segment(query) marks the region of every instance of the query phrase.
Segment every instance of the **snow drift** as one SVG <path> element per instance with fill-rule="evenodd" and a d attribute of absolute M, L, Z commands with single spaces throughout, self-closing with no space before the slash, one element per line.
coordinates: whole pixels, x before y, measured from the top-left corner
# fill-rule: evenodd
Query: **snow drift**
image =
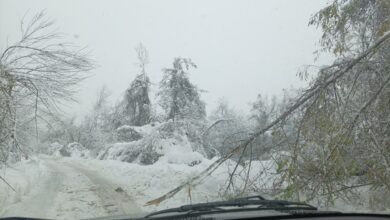
<path fill-rule="evenodd" d="M 101 160 L 117 160 L 125 162 L 142 164 L 143 165 L 148 165 L 156 163 L 159 160 L 163 160 L 170 163 L 186 164 L 192 166 L 202 162 L 205 154 L 199 138 L 199 128 L 190 123 L 182 122 L 173 122 L 172 121 L 159 124 L 147 125 L 141 127 L 131 126 L 123 126 L 118 128 L 117 131 L 118 140 L 131 140 L 108 145 L 105 149 L 100 152 L 97 158 Z"/>
<path fill-rule="evenodd" d="M 56 156 L 68 157 L 83 158 L 87 159 L 88 158 L 92 158 L 91 152 L 80 144 L 81 143 L 74 142 L 64 146 L 58 143 L 54 143 L 50 145 L 52 154 Z"/>

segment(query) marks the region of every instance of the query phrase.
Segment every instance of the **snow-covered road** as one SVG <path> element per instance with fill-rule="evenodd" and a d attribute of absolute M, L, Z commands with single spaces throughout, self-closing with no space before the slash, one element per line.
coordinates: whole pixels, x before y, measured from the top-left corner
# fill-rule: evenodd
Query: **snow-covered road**
<path fill-rule="evenodd" d="M 199 164 L 192 166 L 184 163 L 174 163 L 164 157 L 152 165 L 142 165 L 134 163 L 127 163 L 115 160 L 106 160 L 88 159 L 42 155 L 36 155 L 14 164 L 7 165 L 6 169 L 0 169 L 0 176 L 4 177 L 16 191 L 0 180 L 0 217 L 31 217 L 55 219 L 82 219 L 98 217 L 125 215 L 138 216 L 151 212 L 193 203 L 222 200 L 220 191 L 225 189 L 229 171 L 235 163 L 228 162 L 220 166 L 215 172 L 199 185 L 189 187 L 179 192 L 173 197 L 164 201 L 158 205 L 144 206 L 147 202 L 160 196 L 178 185 L 188 181 L 208 167 L 214 160 L 205 159 Z M 265 161 L 252 161 L 251 172 L 252 183 L 255 179 L 259 185 L 265 186 L 265 190 L 270 189 L 275 181 L 276 164 L 271 160 Z M 348 206 L 341 202 L 337 205 L 347 211 L 364 210 L 364 207 Z"/>
<path fill-rule="evenodd" d="M 222 166 L 202 184 L 181 191 L 172 198 L 165 201 L 158 205 L 144 206 L 147 202 L 160 196 L 180 184 L 184 183 L 208 167 L 214 161 L 205 159 L 199 164 L 193 166 L 163 157 L 153 165 L 142 165 L 134 163 L 128 163 L 115 160 L 102 160 L 71 157 L 63 157 L 43 155 L 34 155 L 28 159 L 9 165 L 5 170 L 1 169 L 0 176 L 4 177 L 15 189 L 15 192 L 4 183 L 0 181 L 0 217 L 19 216 L 60 219 L 81 219 L 107 216 L 124 215 L 138 216 L 146 213 L 193 203 L 220 200 L 219 192 L 226 180 L 228 167 Z"/>
<path fill-rule="evenodd" d="M 68 162 L 48 157 L 40 157 L 38 162 L 32 164 L 43 170 L 37 182 L 29 187 L 30 189 L 21 196 L 18 200 L 11 204 L 4 206 L 0 209 L 0 216 L 21 216 L 69 219 L 75 219 L 97 217 L 112 215 L 135 214 L 141 212 L 132 198 L 130 192 L 127 192 L 99 174 L 76 162 Z"/>

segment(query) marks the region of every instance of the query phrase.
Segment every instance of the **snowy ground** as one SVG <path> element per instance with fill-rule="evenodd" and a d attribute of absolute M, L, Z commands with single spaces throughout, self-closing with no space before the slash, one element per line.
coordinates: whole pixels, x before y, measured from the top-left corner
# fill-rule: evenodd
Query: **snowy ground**
<path fill-rule="evenodd" d="M 76 219 L 118 215 L 135 215 L 193 203 L 221 200 L 220 191 L 226 186 L 227 170 L 231 169 L 228 162 L 219 168 L 201 184 L 195 187 L 187 188 L 178 193 L 174 197 L 163 202 L 158 206 L 145 206 L 146 202 L 156 198 L 189 179 L 203 170 L 214 161 L 205 159 L 199 164 L 191 167 L 186 164 L 174 163 L 170 162 L 169 157 L 163 158 L 156 163 L 148 166 L 112 160 L 103 160 L 60 157 L 41 155 L 12 165 L 1 172 L 0 176 L 4 177 L 14 187 L 14 191 L 0 180 L 0 217 L 21 216 L 61 219 Z M 252 165 L 253 176 L 259 177 L 259 172 L 264 174 L 258 180 L 264 181 L 264 186 L 272 185 L 272 176 L 262 172 L 268 170 L 273 173 L 274 166 L 271 161 L 254 161 Z M 341 201 L 336 203 L 339 210 L 348 211 L 364 211 L 363 207 L 347 206 Z"/>
<path fill-rule="evenodd" d="M 87 218 L 111 215 L 134 214 L 143 212 L 127 192 L 121 189 L 109 179 L 105 177 L 75 161 L 68 161 L 56 158 L 40 156 L 29 161 L 17 164 L 15 168 L 9 168 L 3 173 L 5 177 L 16 190 L 16 193 L 6 187 L 4 183 L 1 183 L 0 192 L 1 201 L 0 202 L 0 216 L 22 216 L 51 218 L 62 219 L 74 219 Z"/>
<path fill-rule="evenodd" d="M 112 215 L 135 214 L 143 213 L 170 207 L 174 207 L 193 202 L 204 202 L 218 199 L 219 183 L 225 180 L 226 176 L 216 173 L 216 177 L 211 177 L 209 181 L 191 190 L 191 199 L 188 190 L 179 193 L 173 198 L 157 206 L 144 206 L 145 202 L 161 195 L 189 178 L 204 169 L 212 161 L 207 161 L 194 167 L 189 167 L 188 165 L 157 163 L 151 166 L 144 166 L 117 161 L 54 157 L 42 155 L 13 165 L 1 173 L 17 191 L 15 192 L 0 181 L 0 216 L 22 216 L 64 219 L 75 219 L 97 217 Z"/>

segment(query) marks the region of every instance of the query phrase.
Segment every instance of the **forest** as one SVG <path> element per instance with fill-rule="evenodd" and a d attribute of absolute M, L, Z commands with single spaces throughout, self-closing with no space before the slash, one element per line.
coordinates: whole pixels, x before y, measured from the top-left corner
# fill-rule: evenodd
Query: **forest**
<path fill-rule="evenodd" d="M 145 166 L 152 166 L 166 159 L 168 163 L 182 163 L 189 167 L 196 167 L 205 164 L 184 181 L 178 182 L 146 201 L 146 205 L 156 205 L 166 202 L 178 194 L 203 184 L 218 173 L 218 169 L 224 169 L 224 176 L 218 191 L 220 198 L 232 198 L 255 194 L 267 195 L 276 198 L 308 202 L 324 207 L 333 206 L 341 201 L 346 204 L 362 205 L 371 210 L 388 210 L 390 203 L 390 0 L 335 0 L 312 16 L 308 23 L 322 31 L 317 53 L 331 53 L 334 59 L 332 63 L 318 68 L 308 66 L 297 73 L 297 77 L 308 84 L 307 88 L 285 89 L 282 96 L 268 96 L 260 94 L 250 104 L 250 110 L 248 114 L 237 111 L 227 98 L 221 98 L 215 109 L 208 109 L 202 98 L 202 85 L 195 85 L 191 79 L 191 71 L 197 68 L 202 71 L 191 58 L 177 56 L 161 70 L 162 80 L 156 84 L 151 83 L 148 70 L 149 58 L 147 45 L 139 44 L 133 52 L 137 55 L 137 74 L 119 100 L 113 104 L 110 100 L 110 92 L 104 85 L 96 94 L 92 110 L 81 118 L 72 117 L 61 111 L 61 104 L 77 101 L 76 92 L 81 81 L 88 81 L 88 73 L 98 65 L 82 47 L 62 41 L 62 34 L 56 31 L 53 21 L 46 16 L 44 11 L 21 25 L 21 39 L 0 52 L 0 167 L 6 167 L 40 154 L 102 160 L 113 160 Z M 274 165 L 271 171 L 261 167 L 262 161 L 269 161 Z M 0 174 L 1 181 L 13 186 L 7 177 Z"/>

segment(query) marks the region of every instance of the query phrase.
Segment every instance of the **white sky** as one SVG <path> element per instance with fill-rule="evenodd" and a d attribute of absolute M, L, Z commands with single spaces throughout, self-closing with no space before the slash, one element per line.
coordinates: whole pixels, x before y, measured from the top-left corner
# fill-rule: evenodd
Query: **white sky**
<path fill-rule="evenodd" d="M 92 72 L 93 76 L 82 83 L 78 97 L 79 103 L 73 104 L 68 112 L 75 114 L 86 113 L 90 108 L 98 88 L 105 84 L 112 91 L 114 101 L 120 98 L 137 72 L 134 48 L 139 42 L 143 43 L 149 51 L 150 63 L 147 69 L 153 83 L 152 91 L 156 93 L 162 74 L 162 68 L 171 66 L 174 57 L 189 57 L 198 65 L 198 69 L 191 71 L 191 79 L 199 88 L 209 91 L 201 96 L 207 103 L 208 112 L 215 107 L 216 101 L 223 96 L 237 109 L 247 111 L 249 107 L 248 103 L 254 101 L 258 93 L 265 95 L 280 94 L 283 88 L 304 86 L 296 75 L 298 69 L 304 64 L 313 64 L 314 60 L 313 52 L 317 49 L 321 32 L 313 27 L 308 27 L 309 17 L 327 4 L 326 0 L 177 0 L 135 0 L 131 1 L 99 0 L 65 0 L 61 1 L 45 0 L 0 0 L 0 49 L 4 49 L 6 44 L 14 42 L 20 30 L 20 20 L 28 10 L 30 16 L 45 8 L 49 18 L 55 19 L 60 31 L 69 35 L 69 39 L 82 46 L 87 46 L 99 67 Z M 325 57 L 318 61 L 317 66 L 330 59 Z"/>

